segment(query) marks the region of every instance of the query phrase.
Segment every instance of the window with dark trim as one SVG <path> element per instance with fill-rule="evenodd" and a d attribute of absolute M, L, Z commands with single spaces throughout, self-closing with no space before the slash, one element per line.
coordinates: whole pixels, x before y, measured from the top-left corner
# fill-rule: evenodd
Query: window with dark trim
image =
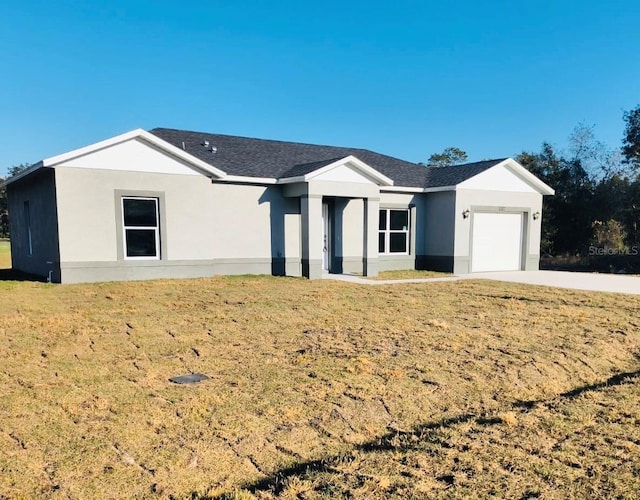
<path fill-rule="evenodd" d="M 122 197 L 123 234 L 124 254 L 125 259 L 160 259 L 160 238 L 159 207 L 158 198 L 144 197 Z"/>
<path fill-rule="evenodd" d="M 409 254 L 409 232 L 410 222 L 409 209 L 380 209 L 379 214 L 379 254 Z"/>

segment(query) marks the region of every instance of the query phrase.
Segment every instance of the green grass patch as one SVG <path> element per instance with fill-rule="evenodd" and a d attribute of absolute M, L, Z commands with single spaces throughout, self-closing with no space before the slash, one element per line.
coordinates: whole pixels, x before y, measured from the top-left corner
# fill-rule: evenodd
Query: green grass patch
<path fill-rule="evenodd" d="M 0 269 L 4 269 L 11 268 L 11 257 L 10 242 L 7 240 L 0 240 Z"/>
<path fill-rule="evenodd" d="M 636 457 L 640 454 L 640 401 L 637 396 L 640 370 L 639 297 L 563 290 L 486 281 L 466 281 L 370 287 L 326 280 L 311 281 L 272 277 L 223 278 L 70 285 L 13 282 L 0 290 L 0 497 L 43 498 L 58 496 L 77 498 L 171 497 L 180 498 L 329 498 L 532 497 L 549 498 L 634 497 L 640 489 Z M 207 374 L 211 379 L 189 387 L 169 383 L 168 378 L 192 372 Z"/>

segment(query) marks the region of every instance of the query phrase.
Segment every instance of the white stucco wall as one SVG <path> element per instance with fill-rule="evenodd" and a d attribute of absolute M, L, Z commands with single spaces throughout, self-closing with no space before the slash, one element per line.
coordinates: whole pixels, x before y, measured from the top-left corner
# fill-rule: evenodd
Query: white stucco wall
<path fill-rule="evenodd" d="M 285 228 L 297 232 L 296 224 L 291 221 L 285 225 L 285 214 L 294 216 L 299 213 L 298 200 L 294 198 L 282 198 L 281 186 L 231 185 L 227 183 L 215 183 L 209 186 L 212 198 L 212 205 L 210 231 L 214 235 L 212 244 L 213 254 L 217 258 L 261 258 L 284 257 L 287 249 L 294 251 L 296 235 L 285 236 Z"/>
<path fill-rule="evenodd" d="M 363 247 L 364 241 L 363 236 L 364 232 L 364 203 L 362 199 L 354 199 L 350 200 L 345 200 L 346 204 L 342 212 L 342 256 L 349 258 L 362 258 L 363 254 Z"/>
<path fill-rule="evenodd" d="M 166 243 L 167 252 L 162 259 L 172 261 L 223 259 L 267 259 L 286 256 L 299 257 L 299 211 L 297 199 L 283 199 L 279 186 L 266 187 L 249 185 L 215 184 L 203 176 L 175 175 L 79 168 L 60 168 L 56 169 L 61 262 L 114 262 L 118 257 L 116 205 L 115 190 L 163 193 L 166 210 L 159 216 L 164 219 L 167 234 L 160 235 Z M 291 219 L 285 224 L 285 216 Z"/>
<path fill-rule="evenodd" d="M 116 261 L 118 257 L 116 207 L 115 190 L 138 192 L 156 192 L 165 194 L 166 211 L 159 216 L 165 220 L 167 234 L 160 236 L 166 240 L 167 250 L 166 260 L 210 259 L 213 255 L 215 233 L 212 229 L 215 206 L 210 181 L 202 176 L 157 174 L 151 173 L 56 167 L 56 181 L 61 262 L 89 262 Z"/>

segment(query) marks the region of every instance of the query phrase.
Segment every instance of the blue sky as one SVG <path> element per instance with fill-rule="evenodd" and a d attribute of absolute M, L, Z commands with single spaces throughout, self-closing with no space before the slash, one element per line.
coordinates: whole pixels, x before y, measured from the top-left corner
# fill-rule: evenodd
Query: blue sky
<path fill-rule="evenodd" d="M 1 2 L 0 16 L 0 176 L 11 165 L 38 160 L 136 128 L 168 127 L 265 138 L 368 148 L 412 161 L 423 161 L 448 146 L 461 147 L 474 160 L 514 155 L 523 150 L 538 150 L 545 139 L 562 148 L 570 132 L 580 122 L 595 126 L 596 137 L 611 146 L 619 147 L 623 130 L 622 112 L 640 104 L 640 2 L 627 1 L 469 1 L 447 2 L 417 1 L 202 1 L 41 1 Z"/>

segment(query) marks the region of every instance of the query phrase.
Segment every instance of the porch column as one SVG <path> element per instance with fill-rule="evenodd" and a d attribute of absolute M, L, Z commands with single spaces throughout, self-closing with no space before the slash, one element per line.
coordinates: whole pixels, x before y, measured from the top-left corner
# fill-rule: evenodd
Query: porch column
<path fill-rule="evenodd" d="M 322 274 L 323 242 L 322 212 L 322 195 L 301 195 L 301 225 L 302 247 L 302 275 L 310 279 L 321 278 Z"/>
<path fill-rule="evenodd" d="M 417 210 L 415 204 L 409 204 L 409 228 L 410 232 L 409 237 L 409 255 L 414 257 L 413 268 L 416 269 L 424 269 L 424 264 L 420 261 L 424 260 L 424 256 L 419 257 L 416 251 L 417 218 L 416 219 Z"/>
<path fill-rule="evenodd" d="M 370 276 L 374 277 L 378 275 L 378 244 L 379 222 L 379 198 L 368 197 L 364 199 L 364 230 L 363 253 L 363 276 Z"/>

